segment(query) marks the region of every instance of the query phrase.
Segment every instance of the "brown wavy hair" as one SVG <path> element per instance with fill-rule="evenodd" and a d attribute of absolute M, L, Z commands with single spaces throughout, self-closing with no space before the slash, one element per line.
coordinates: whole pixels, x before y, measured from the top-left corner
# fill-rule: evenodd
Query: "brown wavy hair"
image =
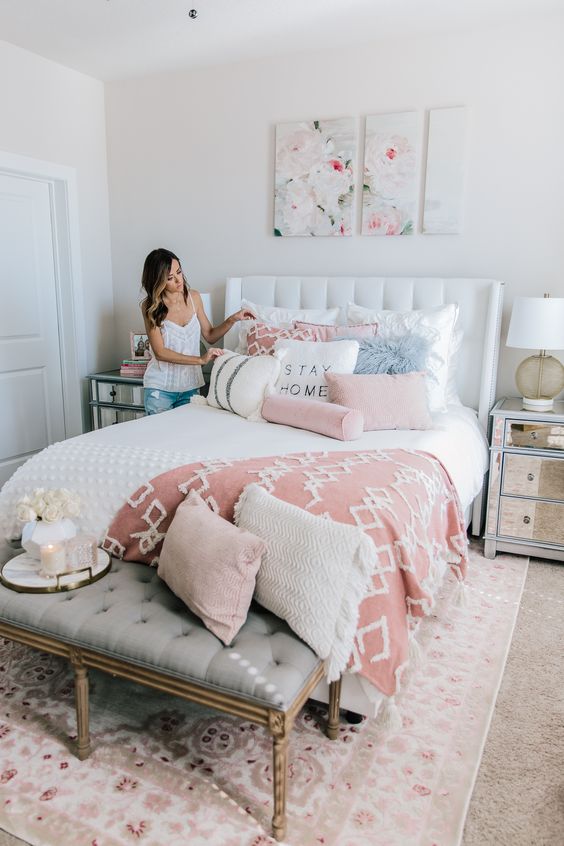
<path fill-rule="evenodd" d="M 173 260 L 177 261 L 182 266 L 179 257 L 168 250 L 161 247 L 150 252 L 144 262 L 141 285 L 147 295 L 142 304 L 144 312 L 151 327 L 160 327 L 168 312 L 163 297 L 166 286 L 167 278 L 170 273 Z M 189 286 L 183 272 L 184 286 L 183 294 L 185 303 L 187 303 Z"/>

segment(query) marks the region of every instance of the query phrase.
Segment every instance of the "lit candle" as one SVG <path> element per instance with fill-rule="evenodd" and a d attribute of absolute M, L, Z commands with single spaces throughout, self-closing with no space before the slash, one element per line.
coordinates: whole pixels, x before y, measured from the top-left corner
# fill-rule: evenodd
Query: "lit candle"
<path fill-rule="evenodd" d="M 55 576 L 59 573 L 64 572 L 66 567 L 65 550 L 64 544 L 60 543 L 54 544 L 41 545 L 40 550 L 41 570 L 43 575 L 47 577 L 51 577 Z"/>

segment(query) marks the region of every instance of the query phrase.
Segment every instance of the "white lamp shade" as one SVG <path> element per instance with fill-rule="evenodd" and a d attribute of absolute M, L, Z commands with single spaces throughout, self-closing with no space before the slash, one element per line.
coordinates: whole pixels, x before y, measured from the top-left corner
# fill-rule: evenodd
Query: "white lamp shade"
<path fill-rule="evenodd" d="M 212 322 L 211 295 L 208 293 L 200 292 L 200 294 L 204 311 L 210 322 Z"/>
<path fill-rule="evenodd" d="M 516 297 L 514 301 L 506 345 L 511 347 L 543 350 L 547 349 L 560 350 L 564 349 L 564 298 L 541 297 Z"/>

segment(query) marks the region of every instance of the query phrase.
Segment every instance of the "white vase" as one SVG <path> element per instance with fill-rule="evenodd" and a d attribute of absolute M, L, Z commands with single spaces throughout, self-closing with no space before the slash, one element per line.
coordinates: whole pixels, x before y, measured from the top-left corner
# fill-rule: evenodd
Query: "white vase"
<path fill-rule="evenodd" d="M 24 524 L 22 531 L 21 546 L 35 559 L 40 560 L 40 550 L 41 546 L 47 544 L 60 543 L 75 536 L 77 532 L 76 526 L 69 518 L 64 518 L 55 522 L 37 521 L 32 521 Z"/>

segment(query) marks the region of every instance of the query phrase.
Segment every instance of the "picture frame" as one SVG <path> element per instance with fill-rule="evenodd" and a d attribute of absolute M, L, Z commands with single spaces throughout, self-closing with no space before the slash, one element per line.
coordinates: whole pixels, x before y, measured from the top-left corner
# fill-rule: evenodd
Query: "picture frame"
<path fill-rule="evenodd" d="M 151 354 L 148 336 L 146 333 L 130 331 L 130 348 L 131 360 L 138 360 L 140 361 L 149 359 Z"/>

